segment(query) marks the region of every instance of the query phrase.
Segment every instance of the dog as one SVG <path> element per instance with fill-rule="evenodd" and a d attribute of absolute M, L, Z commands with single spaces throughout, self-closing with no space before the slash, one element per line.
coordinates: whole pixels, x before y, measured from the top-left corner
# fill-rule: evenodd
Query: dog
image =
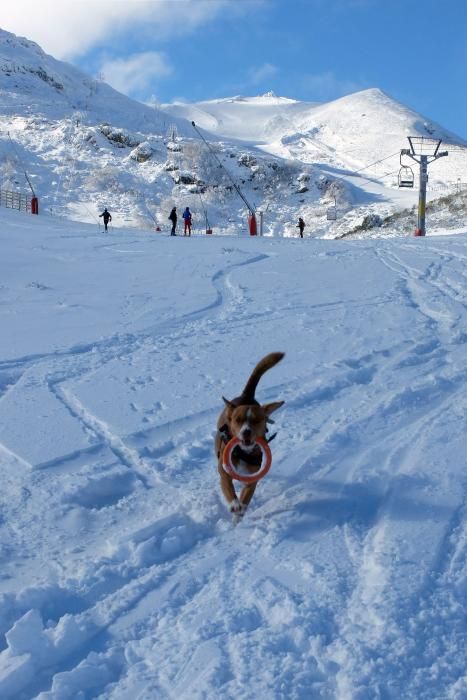
<path fill-rule="evenodd" d="M 283 359 L 285 353 L 279 352 L 274 352 L 267 355 L 258 362 L 250 376 L 241 395 L 231 400 L 222 397 L 225 404 L 224 408 L 217 421 L 217 430 L 215 440 L 215 451 L 218 461 L 218 469 L 221 489 L 230 511 L 237 519 L 243 517 L 249 505 L 255 491 L 257 482 L 244 485 L 238 498 L 235 490 L 232 479 L 223 468 L 223 458 L 225 446 L 235 436 L 240 440 L 240 444 L 235 447 L 231 456 L 232 462 L 236 469 L 251 474 L 255 473 L 260 468 L 262 461 L 262 451 L 255 441 L 259 438 L 266 439 L 267 423 L 274 423 L 270 418 L 271 414 L 283 405 L 285 401 L 278 401 L 262 405 L 255 399 L 255 392 L 262 375 Z"/>

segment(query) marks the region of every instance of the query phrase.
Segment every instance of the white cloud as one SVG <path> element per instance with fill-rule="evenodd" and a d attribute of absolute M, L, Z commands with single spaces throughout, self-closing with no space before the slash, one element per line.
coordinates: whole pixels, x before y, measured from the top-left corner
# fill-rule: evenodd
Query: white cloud
<path fill-rule="evenodd" d="M 265 63 L 259 67 L 251 69 L 249 75 L 250 81 L 253 85 L 257 85 L 268 79 L 274 75 L 278 73 L 278 68 L 272 64 L 268 63 Z"/>
<path fill-rule="evenodd" d="M 158 79 L 168 77 L 172 72 L 172 68 L 163 53 L 150 51 L 134 54 L 122 59 L 106 60 L 101 66 L 104 80 L 120 92 L 136 96 L 143 93 L 149 89 L 154 79 Z"/>
<path fill-rule="evenodd" d="M 37 42 L 47 52 L 58 58 L 67 59 L 83 55 L 94 46 L 105 44 L 108 50 L 113 44 L 118 50 L 118 38 L 126 32 L 146 37 L 154 38 L 188 34 L 203 24 L 217 17 L 221 11 L 234 10 L 235 3 L 225 0 L 93 0 L 43 0 L 39 3 L 35 0 L 4 0 L 0 12 L 0 26 L 4 29 Z M 256 0 L 244 0 L 244 8 Z"/>

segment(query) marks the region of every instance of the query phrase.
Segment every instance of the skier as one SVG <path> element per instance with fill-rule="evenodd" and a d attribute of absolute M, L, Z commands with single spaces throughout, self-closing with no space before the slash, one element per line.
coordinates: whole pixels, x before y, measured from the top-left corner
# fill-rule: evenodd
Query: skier
<path fill-rule="evenodd" d="M 172 221 L 171 237 L 176 235 L 175 230 L 176 232 L 177 218 L 176 207 L 173 207 L 169 216 L 168 219 Z"/>
<path fill-rule="evenodd" d="M 188 229 L 188 235 L 191 236 L 191 229 L 192 215 L 188 207 L 187 206 L 183 213 L 184 225 L 184 235 L 185 237 Z"/>
<path fill-rule="evenodd" d="M 299 228 L 299 233 L 301 238 L 303 238 L 303 232 L 305 227 L 305 223 L 302 217 L 299 217 L 297 226 L 295 227 Z"/>
<path fill-rule="evenodd" d="M 112 217 L 110 213 L 108 211 L 106 207 L 103 212 L 99 215 L 99 218 L 103 217 L 104 225 L 106 233 L 108 229 L 108 223 L 112 221 Z"/>

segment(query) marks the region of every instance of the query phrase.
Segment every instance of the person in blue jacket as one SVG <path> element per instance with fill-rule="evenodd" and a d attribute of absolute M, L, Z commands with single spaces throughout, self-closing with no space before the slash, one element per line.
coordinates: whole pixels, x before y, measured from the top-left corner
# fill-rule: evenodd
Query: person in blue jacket
<path fill-rule="evenodd" d="M 188 235 L 191 236 L 191 229 L 192 215 L 188 206 L 186 208 L 183 213 L 184 225 L 184 235 L 186 236 L 188 229 Z"/>

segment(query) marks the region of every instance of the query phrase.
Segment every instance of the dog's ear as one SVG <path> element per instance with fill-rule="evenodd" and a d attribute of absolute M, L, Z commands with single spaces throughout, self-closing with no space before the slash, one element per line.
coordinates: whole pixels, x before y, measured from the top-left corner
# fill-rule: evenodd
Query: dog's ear
<path fill-rule="evenodd" d="M 268 404 L 262 405 L 262 408 L 266 416 L 269 417 L 271 413 L 272 413 L 282 406 L 285 402 L 283 401 L 276 401 L 278 402 L 273 402 Z"/>
<path fill-rule="evenodd" d="M 224 402 L 228 408 L 233 409 L 234 407 L 233 403 L 227 399 L 223 396 L 222 397 L 222 398 Z"/>

